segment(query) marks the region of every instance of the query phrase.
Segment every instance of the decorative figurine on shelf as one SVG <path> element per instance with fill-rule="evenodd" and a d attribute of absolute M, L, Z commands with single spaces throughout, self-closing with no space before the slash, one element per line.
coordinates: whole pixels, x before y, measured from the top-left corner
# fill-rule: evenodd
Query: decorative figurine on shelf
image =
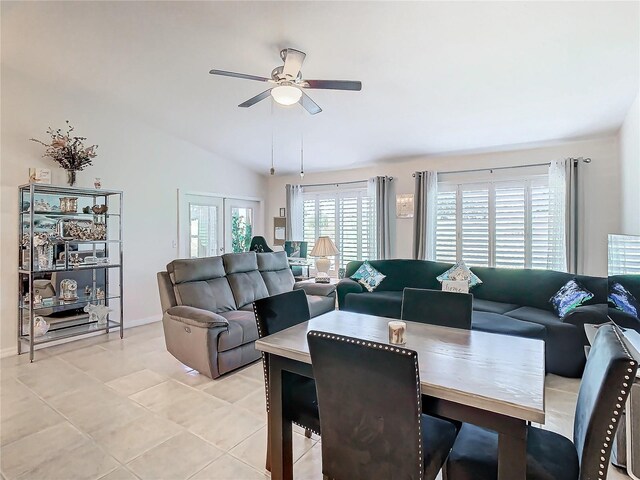
<path fill-rule="evenodd" d="M 104 300 L 105 296 L 105 292 L 104 291 L 101 287 L 97 287 L 96 292 L 96 298 L 100 300 Z"/>
<path fill-rule="evenodd" d="M 30 303 L 31 299 L 29 294 L 25 294 L 23 297 L 23 304 L 27 305 L 28 304 Z"/>
<path fill-rule="evenodd" d="M 84 208 L 83 206 L 82 212 L 86 214 L 90 214 L 91 212 L 91 207 L 89 206 L 85 206 Z"/>
<path fill-rule="evenodd" d="M 86 285 L 84 291 L 84 296 L 87 297 L 91 297 L 92 295 L 92 288 L 88 285 Z"/>
<path fill-rule="evenodd" d="M 65 279 L 60 282 L 60 299 L 64 301 L 74 301 L 78 300 L 77 291 L 77 282 L 72 279 Z"/>
<path fill-rule="evenodd" d="M 96 157 L 96 153 L 97 145 L 92 145 L 88 147 L 83 146 L 87 137 L 71 136 L 74 129 L 67 120 L 67 130 L 64 134 L 61 129 L 54 130 L 50 127 L 47 132 L 51 137 L 51 143 L 45 143 L 35 138 L 29 139 L 46 147 L 45 152 L 43 156 L 52 158 L 59 166 L 67 171 L 67 181 L 70 186 L 74 186 L 76 182 L 76 172 L 82 170 L 92 164 L 92 159 Z"/>
<path fill-rule="evenodd" d="M 37 306 L 42 305 L 43 301 L 42 295 L 36 294 L 34 296 L 34 306 L 39 305 Z"/>
<path fill-rule="evenodd" d="M 49 324 L 45 321 L 43 317 L 39 316 L 35 316 L 37 317 L 34 317 L 34 336 L 38 337 L 42 336 L 48 332 L 49 328 Z"/>
<path fill-rule="evenodd" d="M 94 182 L 94 188 L 97 189 L 101 189 L 102 185 L 101 182 L 101 178 L 99 177 L 95 177 Z"/>
<path fill-rule="evenodd" d="M 100 215 L 106 213 L 108 210 L 108 206 L 103 204 L 101 205 L 94 205 L 92 208 L 93 213 L 97 215 Z"/>
<path fill-rule="evenodd" d="M 80 259 L 78 254 L 76 253 L 70 255 L 70 262 L 72 266 L 76 268 L 80 266 Z"/>
<path fill-rule="evenodd" d="M 76 213 L 77 211 L 78 197 L 60 197 L 59 199 L 60 207 L 60 211 L 63 213 Z"/>
<path fill-rule="evenodd" d="M 108 313 L 112 311 L 105 305 L 99 305 L 87 304 L 83 310 L 89 314 L 89 322 L 96 322 L 100 326 L 106 325 L 107 321 Z"/>

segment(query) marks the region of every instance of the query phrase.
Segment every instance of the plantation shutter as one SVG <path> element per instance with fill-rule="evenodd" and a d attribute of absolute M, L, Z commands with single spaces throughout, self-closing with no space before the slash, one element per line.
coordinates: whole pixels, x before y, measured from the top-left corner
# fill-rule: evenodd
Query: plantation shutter
<path fill-rule="evenodd" d="M 329 236 L 334 242 L 340 253 L 334 257 L 330 257 L 332 271 L 340 267 L 345 267 L 348 262 L 356 260 L 376 259 L 375 202 L 375 198 L 368 196 L 366 188 L 336 192 L 305 192 L 303 206 L 303 239 L 308 242 L 308 249 L 310 253 L 318 236 Z"/>
<path fill-rule="evenodd" d="M 495 186 L 495 260 L 494 265 L 497 267 L 524 268 L 526 264 L 525 220 L 525 198 L 526 190 L 524 186 L 507 186 L 503 187 Z"/>
<path fill-rule="evenodd" d="M 449 190 L 439 187 L 437 197 L 436 226 L 436 260 L 443 262 L 455 263 L 457 256 L 457 229 L 456 198 L 457 194 L 456 190 Z"/>
<path fill-rule="evenodd" d="M 461 232 L 462 258 L 465 263 L 470 266 L 489 266 L 489 191 L 488 186 L 474 186 L 462 190 L 461 201 L 462 201 L 461 216 Z"/>

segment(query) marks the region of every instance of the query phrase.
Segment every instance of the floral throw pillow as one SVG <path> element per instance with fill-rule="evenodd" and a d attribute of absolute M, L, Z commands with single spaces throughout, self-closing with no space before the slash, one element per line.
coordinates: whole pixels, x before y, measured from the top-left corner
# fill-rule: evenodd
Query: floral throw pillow
<path fill-rule="evenodd" d="M 379 272 L 366 261 L 365 261 L 355 273 L 351 277 L 351 278 L 364 286 L 369 292 L 373 292 L 380 284 L 386 276 Z"/>
<path fill-rule="evenodd" d="M 635 297 L 619 283 L 614 283 L 611 287 L 609 292 L 608 299 L 609 303 L 613 305 L 617 309 L 634 316 L 640 319 L 640 305 Z"/>
<path fill-rule="evenodd" d="M 452 267 L 437 277 L 436 276 L 437 280 L 441 283 L 446 280 L 457 281 L 469 281 L 469 288 L 472 288 L 483 283 L 480 278 L 475 275 L 466 265 L 464 262 L 458 262 Z"/>
<path fill-rule="evenodd" d="M 573 278 L 567 282 L 549 301 L 553 306 L 559 317 L 562 318 L 577 307 L 582 305 L 593 297 L 593 293 L 589 291 Z"/>

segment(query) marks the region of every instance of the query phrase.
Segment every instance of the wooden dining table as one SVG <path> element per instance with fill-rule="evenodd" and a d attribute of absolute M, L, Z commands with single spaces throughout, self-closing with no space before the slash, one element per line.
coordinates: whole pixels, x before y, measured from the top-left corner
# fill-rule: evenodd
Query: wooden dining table
<path fill-rule="evenodd" d="M 545 375 L 544 342 L 540 340 L 437 326 L 407 321 L 406 347 L 418 353 L 419 368 L 424 412 L 478 425 L 498 432 L 498 480 L 524 480 L 526 476 L 526 443 L 528 422 L 545 423 L 544 379 Z M 284 392 L 282 378 L 285 371 L 313 378 L 313 374 L 307 341 L 307 331 L 316 330 L 388 344 L 388 318 L 336 310 L 256 341 L 256 348 L 269 355 L 269 446 L 271 454 L 271 479 L 293 479 L 292 424 L 283 416 L 282 405 Z"/>

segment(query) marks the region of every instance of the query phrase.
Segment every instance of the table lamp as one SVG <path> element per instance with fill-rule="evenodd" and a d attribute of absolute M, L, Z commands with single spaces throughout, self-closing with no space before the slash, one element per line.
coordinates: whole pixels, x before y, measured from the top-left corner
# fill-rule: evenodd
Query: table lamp
<path fill-rule="evenodd" d="M 334 243 L 328 236 L 320 236 L 310 254 L 311 256 L 320 257 L 315 260 L 317 273 L 316 278 L 316 282 L 321 283 L 329 283 L 329 277 L 328 273 L 330 266 L 330 260 L 326 257 L 333 256 L 339 253 L 339 252 Z"/>

